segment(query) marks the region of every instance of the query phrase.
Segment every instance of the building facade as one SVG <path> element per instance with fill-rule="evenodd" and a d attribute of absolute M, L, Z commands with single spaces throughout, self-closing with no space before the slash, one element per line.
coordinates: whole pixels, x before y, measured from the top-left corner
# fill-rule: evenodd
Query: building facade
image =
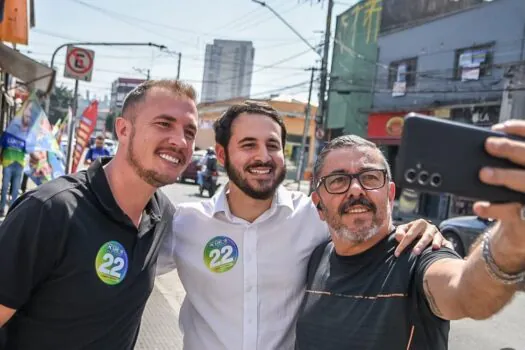
<path fill-rule="evenodd" d="M 117 78 L 112 84 L 111 89 L 110 104 L 109 108 L 111 112 L 116 113 L 120 113 L 124 99 L 125 99 L 126 95 L 136 87 L 145 81 L 144 79 L 128 78 Z"/>
<path fill-rule="evenodd" d="M 215 39 L 213 44 L 206 44 L 204 71 L 201 98 L 201 102 L 205 102 L 220 101 L 240 97 L 249 97 L 251 89 L 254 54 L 255 50 L 251 41 L 236 41 Z"/>
<path fill-rule="evenodd" d="M 377 41 L 381 16 L 381 1 L 375 0 L 364 0 L 356 4 L 337 16 L 329 86 L 327 116 L 325 124 L 329 139 L 345 134 L 353 134 L 365 137 L 367 133 L 366 122 L 373 100 L 373 83 L 376 71 L 375 67 L 378 51 Z"/>
<path fill-rule="evenodd" d="M 472 0 L 465 6 L 444 11 L 432 17 L 396 25 L 395 21 L 388 17 L 388 29 L 380 33 L 378 39 L 378 55 L 372 107 L 369 112 L 367 124 L 367 137 L 383 148 L 394 168 L 405 115 L 410 112 L 415 112 L 475 125 L 489 127 L 500 120 L 501 104 L 508 85 L 509 74 L 523 65 L 525 57 L 525 0 L 497 0 L 486 2 Z M 412 192 L 406 198 L 420 198 L 418 202 L 401 197 L 401 202 L 407 204 L 408 211 L 435 219 L 443 219 L 449 216 L 471 214 L 471 204 L 470 200 L 441 195 L 422 194 L 418 197 Z"/>

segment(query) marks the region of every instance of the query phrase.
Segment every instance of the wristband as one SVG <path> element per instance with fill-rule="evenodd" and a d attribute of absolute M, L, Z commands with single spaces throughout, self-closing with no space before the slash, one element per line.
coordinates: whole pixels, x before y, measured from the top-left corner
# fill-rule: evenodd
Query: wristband
<path fill-rule="evenodd" d="M 524 283 L 525 281 L 525 271 L 520 272 L 515 274 L 510 274 L 506 273 L 499 268 L 494 260 L 490 247 L 490 237 L 491 239 L 490 231 L 486 231 L 484 235 L 482 246 L 482 256 L 486 266 L 487 271 L 492 278 L 501 283 L 508 285 Z"/>

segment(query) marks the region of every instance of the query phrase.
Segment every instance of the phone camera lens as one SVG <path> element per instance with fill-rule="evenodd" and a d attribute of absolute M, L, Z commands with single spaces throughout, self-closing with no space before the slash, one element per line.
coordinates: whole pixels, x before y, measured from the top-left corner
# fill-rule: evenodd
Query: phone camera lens
<path fill-rule="evenodd" d="M 435 173 L 431 175 L 431 177 L 430 182 L 431 186 L 435 187 L 439 187 L 441 185 L 442 181 L 441 175 L 437 173 Z"/>
<path fill-rule="evenodd" d="M 429 173 L 425 171 L 421 171 L 418 176 L 418 183 L 421 185 L 426 185 L 428 183 L 429 179 Z"/>
<path fill-rule="evenodd" d="M 417 174 L 415 170 L 413 169 L 408 169 L 405 173 L 405 180 L 409 183 L 413 183 L 415 181 Z"/>

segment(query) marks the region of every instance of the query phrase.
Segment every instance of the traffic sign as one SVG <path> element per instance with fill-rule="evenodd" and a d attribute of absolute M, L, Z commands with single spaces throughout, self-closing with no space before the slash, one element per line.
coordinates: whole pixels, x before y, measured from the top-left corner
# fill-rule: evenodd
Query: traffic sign
<path fill-rule="evenodd" d="M 81 80 L 89 82 L 91 81 L 94 62 L 94 57 L 95 53 L 94 51 L 72 46 L 68 46 L 64 73 L 64 77 L 71 78 L 77 80 Z"/>

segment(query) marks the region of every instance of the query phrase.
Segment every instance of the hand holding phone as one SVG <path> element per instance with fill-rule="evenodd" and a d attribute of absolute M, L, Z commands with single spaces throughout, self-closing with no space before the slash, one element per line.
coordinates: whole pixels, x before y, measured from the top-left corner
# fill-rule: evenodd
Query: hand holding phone
<path fill-rule="evenodd" d="M 525 142 L 523 138 L 488 129 L 467 124 L 440 119 L 434 117 L 410 113 L 406 118 L 396 167 L 395 180 L 400 187 L 406 187 L 425 192 L 447 193 L 479 200 L 483 200 L 495 203 L 516 202 L 525 203 L 525 193 L 512 190 L 506 187 L 484 184 L 479 178 L 479 171 L 484 167 L 525 170 L 525 168 L 506 159 L 497 158 L 487 153 L 485 149 L 485 142 L 487 138 L 493 136 L 510 138 Z"/>

